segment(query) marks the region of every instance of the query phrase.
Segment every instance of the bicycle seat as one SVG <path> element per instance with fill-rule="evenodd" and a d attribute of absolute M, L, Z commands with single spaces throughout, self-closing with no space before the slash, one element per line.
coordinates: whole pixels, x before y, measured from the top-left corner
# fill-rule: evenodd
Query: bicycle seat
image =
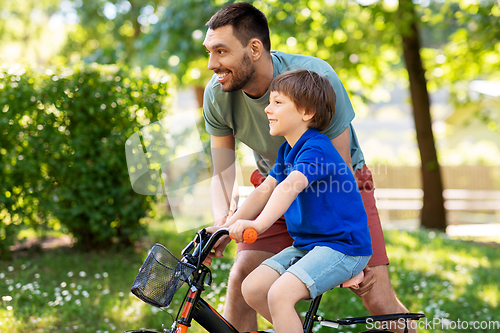
<path fill-rule="evenodd" d="M 341 284 L 340 287 L 349 287 L 355 289 L 359 289 L 359 284 L 363 281 L 364 277 L 364 273 L 362 270 L 361 272 L 352 278 Z"/>

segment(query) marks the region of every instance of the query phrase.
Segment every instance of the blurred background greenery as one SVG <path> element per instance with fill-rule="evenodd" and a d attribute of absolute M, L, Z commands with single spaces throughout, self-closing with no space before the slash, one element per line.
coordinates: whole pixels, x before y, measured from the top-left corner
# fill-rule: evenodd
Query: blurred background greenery
<path fill-rule="evenodd" d="M 128 248 L 130 257 L 140 264 L 141 256 L 154 241 L 147 234 L 158 230 L 152 227 L 169 208 L 163 196 L 142 196 L 132 191 L 126 166 L 125 141 L 145 126 L 174 113 L 193 109 L 199 116 L 204 86 L 212 74 L 207 68 L 207 54 L 202 44 L 206 31 L 205 23 L 214 12 L 230 0 L 0 0 L 0 258 L 0 294 L 7 295 L 32 283 L 11 272 L 33 265 L 33 261 L 19 254 L 60 244 L 86 250 L 99 249 L 98 258 L 109 258 L 109 275 L 123 275 L 128 266 L 117 268 L 112 264 L 116 249 Z M 477 240 L 498 241 L 500 212 L 500 2 L 496 0 L 385 0 L 264 0 L 251 2 L 265 13 L 269 20 L 273 49 L 316 56 L 329 62 L 338 74 L 350 95 L 356 112 L 354 123 L 367 163 L 373 172 L 383 227 L 414 230 L 420 226 L 446 232 L 431 241 L 456 235 Z M 46 299 L 40 311 L 18 292 L 14 308 L 8 297 L 1 301 L 0 327 L 10 321 L 9 332 L 40 331 L 106 331 L 110 327 L 87 323 L 57 322 L 52 311 L 62 289 L 56 276 L 67 275 L 69 270 L 56 263 L 66 261 L 54 253 L 55 265 L 45 269 L 52 277 L 44 283 L 59 285 L 53 300 Z M 245 182 L 253 168 L 251 156 L 241 144 L 239 150 Z M 497 307 L 498 290 L 488 286 L 488 302 Z M 127 279 L 110 302 L 121 302 L 120 293 L 127 293 Z M 199 130 L 205 145 L 209 141 L 200 118 Z M 409 231 L 417 242 L 424 240 L 419 231 Z M 391 233 L 395 251 L 401 234 Z M 74 251 L 75 260 L 89 260 Z M 94 283 L 96 290 L 106 290 L 102 283 Z M 407 302 L 420 305 L 419 300 L 409 298 Z M 93 269 L 102 278 L 101 266 Z M 165 224 L 171 225 L 171 217 L 164 217 Z M 91 310 L 78 308 L 77 312 L 82 314 Z M 482 300 L 475 305 L 482 312 Z M 165 233 L 176 233 L 171 227 Z"/>

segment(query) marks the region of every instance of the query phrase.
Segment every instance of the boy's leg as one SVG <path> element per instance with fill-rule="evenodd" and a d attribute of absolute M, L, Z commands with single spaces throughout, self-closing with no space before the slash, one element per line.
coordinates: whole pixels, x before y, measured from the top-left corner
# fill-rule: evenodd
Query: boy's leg
<path fill-rule="evenodd" d="M 271 287 L 280 276 L 280 274 L 275 270 L 265 265 L 261 265 L 253 271 L 243 282 L 242 287 L 242 293 L 246 303 L 259 313 L 263 317 L 267 320 L 272 323 L 272 319 L 270 313 L 268 305 L 268 294 Z"/>
<path fill-rule="evenodd" d="M 274 253 L 262 251 L 248 250 L 237 252 L 234 264 L 230 272 L 223 314 L 224 318 L 228 320 L 238 331 L 243 332 L 253 331 L 257 330 L 257 322 L 256 311 L 248 305 L 245 301 L 241 291 L 242 282 L 247 276 L 265 260 L 274 255 Z"/>
<path fill-rule="evenodd" d="M 309 298 L 310 293 L 305 284 L 294 275 L 286 271 L 281 277 L 279 277 L 271 287 L 268 294 L 268 302 L 274 328 L 274 332 L 279 333 L 303 333 L 303 330 L 301 318 L 295 310 L 295 304 L 300 300 Z"/>
<path fill-rule="evenodd" d="M 265 260 L 287 247 L 291 245 L 293 241 L 289 235 L 286 228 L 286 224 L 284 220 L 276 223 L 272 226 L 264 233 L 259 236 L 256 242 L 252 244 L 242 243 L 238 244 L 236 258 L 230 273 L 228 282 L 226 298 L 223 315 L 234 327 L 240 331 L 256 331 L 258 327 L 256 313 L 245 301 L 241 292 L 241 284 L 246 277 Z M 266 178 L 256 169 L 251 176 L 251 182 L 256 187 L 260 185 Z"/>

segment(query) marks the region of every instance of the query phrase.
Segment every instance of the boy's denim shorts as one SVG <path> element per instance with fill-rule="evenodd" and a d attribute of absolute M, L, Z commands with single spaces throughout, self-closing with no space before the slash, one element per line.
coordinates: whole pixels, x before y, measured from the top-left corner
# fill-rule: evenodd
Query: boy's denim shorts
<path fill-rule="evenodd" d="M 371 256 L 350 256 L 337 251 L 329 247 L 323 246 L 316 246 L 310 251 L 301 250 L 291 246 L 261 263 L 275 270 L 281 275 L 286 272 L 290 272 L 303 282 L 309 290 L 311 299 L 335 287 L 336 287 L 360 273 L 366 266 Z M 288 265 L 293 257 L 301 257 L 301 259 L 292 266 Z"/>

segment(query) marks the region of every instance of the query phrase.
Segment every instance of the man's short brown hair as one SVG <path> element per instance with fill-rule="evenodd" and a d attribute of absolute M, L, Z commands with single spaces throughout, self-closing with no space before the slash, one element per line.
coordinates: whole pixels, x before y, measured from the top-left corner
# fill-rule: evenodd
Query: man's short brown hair
<path fill-rule="evenodd" d="M 330 81 L 325 77 L 309 70 L 295 70 L 282 73 L 272 80 L 269 91 L 276 91 L 289 97 L 294 103 L 298 110 L 303 110 L 307 114 L 314 114 L 311 122 L 308 128 L 316 128 L 321 131 L 326 129 L 329 125 L 335 113 L 336 94 Z"/>
<path fill-rule="evenodd" d="M 229 25 L 233 26 L 234 36 L 240 41 L 243 46 L 247 46 L 249 42 L 252 38 L 256 38 L 261 41 L 266 51 L 270 52 L 271 45 L 270 40 L 270 36 L 267 18 L 262 12 L 249 3 L 243 2 L 239 2 L 226 5 L 217 12 L 211 18 L 206 24 L 210 29 L 214 30 L 221 27 Z"/>

